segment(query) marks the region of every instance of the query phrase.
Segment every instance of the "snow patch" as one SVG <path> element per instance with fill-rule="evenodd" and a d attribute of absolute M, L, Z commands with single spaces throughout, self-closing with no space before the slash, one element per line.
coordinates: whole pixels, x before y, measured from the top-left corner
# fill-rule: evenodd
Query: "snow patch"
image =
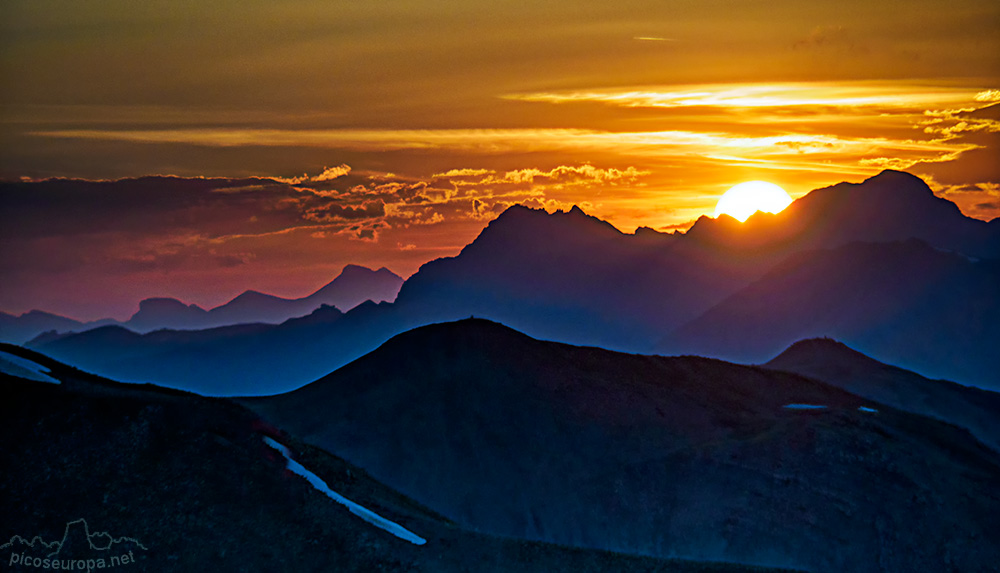
<path fill-rule="evenodd" d="M 818 405 L 808 404 L 795 403 L 791 404 L 783 405 L 783 408 L 788 409 L 796 409 L 807 410 L 824 409 L 828 407 L 825 405 Z"/>
<path fill-rule="evenodd" d="M 877 413 L 878 411 L 879 410 L 873 408 L 862 406 L 858 407 L 858 411 L 869 413 Z"/>
<path fill-rule="evenodd" d="M 329 488 L 325 481 L 291 458 L 291 451 L 285 446 L 265 435 L 264 440 L 267 445 L 279 451 L 286 459 L 288 469 L 306 479 L 313 487 L 326 495 L 336 502 L 346 506 L 350 512 L 371 524 L 399 538 L 417 545 L 424 545 L 426 540 L 409 531 L 396 523 L 382 517 L 362 506 L 346 498 Z"/>
<path fill-rule="evenodd" d="M 970 262 L 975 263 L 979 263 L 981 259 L 974 257 L 970 256 L 956 250 L 950 250 L 942 248 L 936 247 L 935 246 L 934 250 L 939 252 L 956 255 Z"/>
<path fill-rule="evenodd" d="M 0 372 L 21 378 L 44 382 L 59 384 L 60 381 L 48 375 L 52 372 L 47 368 L 30 360 L 2 351 L 0 351 Z"/>

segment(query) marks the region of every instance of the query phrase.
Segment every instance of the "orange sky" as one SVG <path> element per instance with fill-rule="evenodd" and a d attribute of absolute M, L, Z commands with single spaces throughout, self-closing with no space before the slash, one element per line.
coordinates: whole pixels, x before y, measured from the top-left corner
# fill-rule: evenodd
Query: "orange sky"
<path fill-rule="evenodd" d="M 208 306 L 224 302 L 247 287 L 297 297 L 318 288 L 348 262 L 388 267 L 407 277 L 427 260 L 457 253 L 498 211 L 517 202 L 554 209 L 577 205 L 629 232 L 640 226 L 682 229 L 701 214 L 711 214 L 718 196 L 736 182 L 755 179 L 777 182 L 794 196 L 844 180 L 859 181 L 887 167 L 913 171 L 970 215 L 988 220 L 1000 214 L 1000 5 L 991 0 L 798 2 L 658 1 L 460 2 L 453 0 L 363 3 L 316 0 L 127 1 L 7 0 L 0 9 L 0 177 L 9 180 L 61 177 L 105 179 L 161 174 L 189 177 L 272 177 L 287 182 L 270 200 L 258 189 L 220 203 L 215 196 L 169 207 L 137 197 L 82 201 L 72 206 L 82 219 L 98 208 L 140 221 L 165 208 L 166 215 L 138 231 L 119 223 L 64 233 L 43 217 L 68 206 L 34 201 L 23 226 L 47 225 L 47 232 L 5 237 L 0 263 L 7 278 L 0 290 L 0 309 L 13 313 L 41 307 L 84 318 L 127 316 L 144 296 L 167 295 Z M 269 217 L 291 203 L 310 206 L 286 221 Z M 68 281 L 79 286 L 72 296 L 55 287 Z M 284 195 L 296 187 L 310 199 Z"/>

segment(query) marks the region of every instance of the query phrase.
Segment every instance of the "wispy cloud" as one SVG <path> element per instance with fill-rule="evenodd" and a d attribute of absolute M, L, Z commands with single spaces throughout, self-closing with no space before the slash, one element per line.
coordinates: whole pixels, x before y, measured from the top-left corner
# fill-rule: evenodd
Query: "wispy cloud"
<path fill-rule="evenodd" d="M 899 83 L 846 82 L 812 82 L 808 83 L 779 83 L 735 85 L 727 84 L 711 84 L 654 88 L 581 90 L 525 93 L 504 95 L 508 99 L 533 102 L 564 103 L 595 102 L 624 107 L 675 108 L 708 106 L 719 108 L 777 108 L 800 107 L 876 108 L 903 110 L 925 109 L 929 106 L 956 105 L 968 102 L 976 97 L 968 89 L 949 86 L 918 85 Z"/>
<path fill-rule="evenodd" d="M 832 163 L 821 168 L 863 166 L 862 159 L 898 155 L 902 162 L 914 162 L 943 157 L 977 147 L 959 142 L 877 137 L 853 137 L 829 134 L 746 135 L 721 131 L 693 131 L 685 130 L 618 132 L 574 129 L 453 130 L 373 131 L 364 132 L 329 130 L 304 131 L 258 130 L 235 130 L 226 128 L 213 130 L 115 131 L 81 130 L 37 133 L 44 136 L 52 137 L 156 143 L 184 143 L 196 145 L 312 146 L 364 150 L 376 146 L 380 149 L 432 149 L 492 155 L 501 152 L 584 151 L 653 157 L 727 161 L 739 164 L 751 161 L 771 161 L 775 168 L 813 169 L 813 160 Z"/>
<path fill-rule="evenodd" d="M 451 169 L 443 173 L 438 173 L 433 175 L 434 178 L 460 178 L 475 177 L 495 173 L 495 171 L 487 169 L 480 169 L 461 168 L 457 169 Z"/>

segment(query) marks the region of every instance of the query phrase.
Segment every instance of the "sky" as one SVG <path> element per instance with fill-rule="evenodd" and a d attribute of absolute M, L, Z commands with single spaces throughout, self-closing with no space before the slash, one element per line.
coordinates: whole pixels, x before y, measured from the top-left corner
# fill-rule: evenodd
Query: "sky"
<path fill-rule="evenodd" d="M 712 214 L 720 194 L 741 181 L 762 180 L 780 185 L 794 197 L 842 181 L 858 182 L 888 167 L 913 172 L 972 217 L 989 220 L 1000 215 L 1000 7 L 996 0 L 854 0 L 804 2 L 788 0 L 459 1 L 167 0 L 5 0 L 0 7 L 0 180 L 0 310 L 15 314 L 39 308 L 82 319 L 127 318 L 148 296 L 172 296 L 207 308 L 223 303 L 249 288 L 295 298 L 319 289 L 349 263 L 388 268 L 405 277 L 433 258 L 455 255 L 504 209 L 515 202 L 554 211 L 577 205 L 628 233 L 643 225 L 662 231 L 685 230 L 699 215 Z M 174 179 L 129 181 L 154 174 Z"/>

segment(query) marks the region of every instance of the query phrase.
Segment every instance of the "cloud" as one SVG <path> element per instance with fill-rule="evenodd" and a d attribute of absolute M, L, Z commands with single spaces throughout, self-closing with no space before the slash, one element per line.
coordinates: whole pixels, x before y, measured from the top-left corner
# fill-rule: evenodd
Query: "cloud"
<path fill-rule="evenodd" d="M 340 233 L 347 236 L 351 240 L 373 243 L 379 242 L 380 233 L 384 230 L 389 229 L 392 227 L 384 221 L 378 220 L 349 226 L 341 231 Z"/>
<path fill-rule="evenodd" d="M 358 176 L 345 164 L 325 170 L 330 178 L 311 177 L 276 180 L 272 183 L 309 185 L 313 194 L 336 200 L 357 195 L 362 189 L 376 199 L 394 191 L 410 203 L 432 204 L 488 187 L 507 188 L 528 184 L 640 184 L 640 168 L 633 173 L 602 173 L 593 168 L 573 166 L 573 171 L 553 171 L 563 157 L 585 157 L 615 164 L 629 159 L 638 164 L 671 164 L 689 169 L 746 167 L 815 174 L 869 175 L 879 167 L 906 168 L 922 162 L 953 162 L 984 143 L 974 139 L 1000 130 L 1000 118 L 979 113 L 992 104 L 998 90 L 947 83 L 892 81 L 858 81 L 850 82 L 799 82 L 756 84 L 699 84 L 659 87 L 554 91 L 507 95 L 505 99 L 552 104 L 597 103 L 627 110 L 649 108 L 667 113 L 673 129 L 662 130 L 663 116 L 654 120 L 635 112 L 634 121 L 607 125 L 629 126 L 629 130 L 560 128 L 380 130 L 214 128 L 146 130 L 67 130 L 34 132 L 36 137 L 84 139 L 222 147 L 244 146 L 305 148 L 408 153 L 467 161 L 469 157 L 508 154 L 518 157 L 546 154 L 549 167 L 507 165 L 505 170 L 471 167 L 439 169 L 415 187 L 416 182 L 387 174 L 376 180 Z M 811 41 L 826 42 L 839 33 L 834 29 L 820 29 Z M 434 189 L 435 182 L 451 189 Z"/>
<path fill-rule="evenodd" d="M 796 82 L 753 84 L 700 84 L 639 88 L 580 90 L 508 94 L 504 98 L 520 101 L 562 104 L 591 102 L 629 108 L 713 108 L 705 111 L 711 111 L 753 108 L 836 108 L 838 113 L 866 108 L 897 110 L 922 110 L 937 106 L 955 106 L 973 99 L 968 89 L 948 85 L 934 86 L 901 82 L 877 82 Z"/>
<path fill-rule="evenodd" d="M 443 173 L 434 174 L 432 178 L 451 178 L 474 177 L 495 173 L 495 171 L 487 169 L 479 169 L 461 168 L 459 169 L 451 169 Z"/>
<path fill-rule="evenodd" d="M 985 90 L 978 93 L 974 96 L 974 100 L 978 102 L 987 102 L 991 103 L 996 102 L 1000 102 L 1000 90 L 996 89 L 988 89 L 990 90 Z"/>
<path fill-rule="evenodd" d="M 539 178 L 553 181 L 572 182 L 602 183 L 615 185 L 624 182 L 633 182 L 641 176 L 649 175 L 651 171 L 641 170 L 631 166 L 624 169 L 610 168 L 597 168 L 589 164 L 577 166 L 559 166 L 546 171 L 534 168 L 507 171 L 500 177 L 491 176 L 481 180 L 479 184 L 516 183 L 533 183 Z"/>
<path fill-rule="evenodd" d="M 317 182 L 328 181 L 339 178 L 348 174 L 351 172 L 351 166 L 344 164 L 339 165 L 339 166 L 327 168 L 325 167 L 323 172 L 320 174 L 311 178 L 310 181 Z"/>
<path fill-rule="evenodd" d="M 321 173 L 315 176 L 310 176 L 307 174 L 297 177 L 288 178 L 277 176 L 271 176 L 270 179 L 276 182 L 292 185 L 297 185 L 308 182 L 321 182 L 334 180 L 349 174 L 353 168 L 346 164 L 342 164 L 334 167 L 325 167 Z"/>
<path fill-rule="evenodd" d="M 358 206 L 347 206 L 336 204 L 329 204 L 307 209 L 304 214 L 305 218 L 311 221 L 326 223 L 337 221 L 348 221 L 381 217 L 385 215 L 385 203 L 381 200 L 375 200 L 366 202 Z"/>

